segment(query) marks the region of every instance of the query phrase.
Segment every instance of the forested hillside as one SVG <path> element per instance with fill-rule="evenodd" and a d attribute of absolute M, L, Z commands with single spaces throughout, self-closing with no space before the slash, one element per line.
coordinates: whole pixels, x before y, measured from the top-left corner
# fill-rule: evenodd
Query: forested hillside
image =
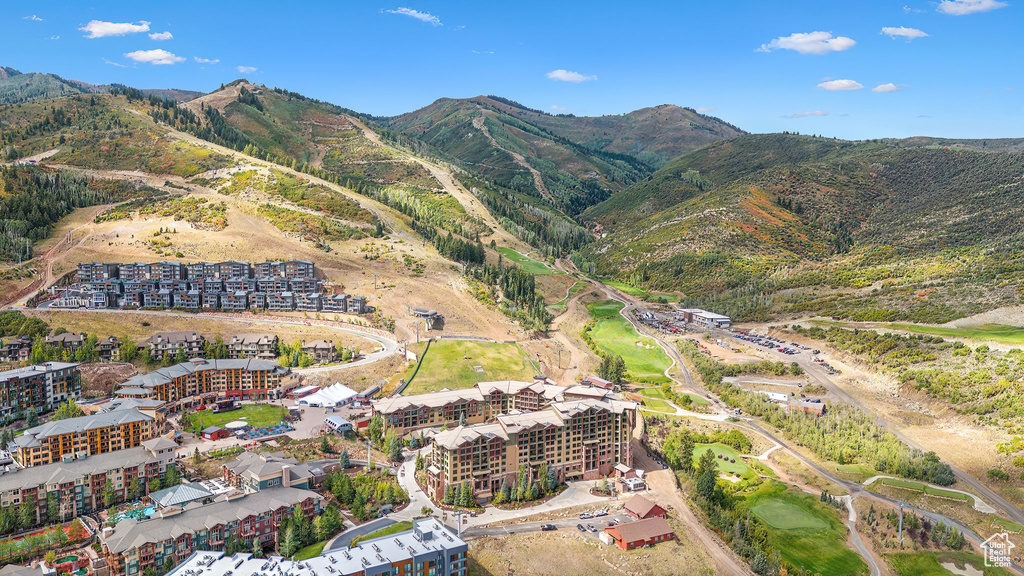
<path fill-rule="evenodd" d="M 851 142 L 805 136 L 776 134 L 746 136 L 712 145 L 674 161 L 655 174 L 588 211 L 583 218 L 611 233 L 576 256 L 577 263 L 591 271 L 655 289 L 683 291 L 692 301 L 747 319 L 764 319 L 780 313 L 817 313 L 863 320 L 943 321 L 1019 300 L 1024 279 L 1024 260 L 1017 255 L 1023 244 L 1024 156 L 1018 152 L 989 152 L 915 142 Z"/>

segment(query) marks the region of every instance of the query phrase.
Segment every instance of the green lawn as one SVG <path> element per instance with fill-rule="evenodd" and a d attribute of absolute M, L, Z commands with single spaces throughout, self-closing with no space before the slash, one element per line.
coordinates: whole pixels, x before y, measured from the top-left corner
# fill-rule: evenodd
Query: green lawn
<path fill-rule="evenodd" d="M 989 324 L 962 328 L 942 327 L 902 323 L 887 324 L 890 329 L 948 337 L 999 342 L 1009 344 L 1024 344 L 1024 327 L 1011 326 L 998 324 Z"/>
<path fill-rule="evenodd" d="M 1020 523 L 993 515 L 992 522 L 996 525 L 1009 532 L 1020 533 L 1024 528 Z"/>
<path fill-rule="evenodd" d="M 414 394 L 437 391 L 445 388 L 452 389 L 469 388 L 482 381 L 509 380 L 531 380 L 536 373 L 534 366 L 515 344 L 472 341 L 440 340 L 431 343 L 423 359 L 419 371 L 404 394 Z M 410 367 L 406 377 L 412 374 L 414 367 Z"/>
<path fill-rule="evenodd" d="M 688 396 L 691 400 L 692 405 L 697 406 L 705 406 L 710 405 L 710 401 L 704 397 L 698 394 L 692 393 L 684 393 L 685 396 Z"/>
<path fill-rule="evenodd" d="M 653 382 L 665 382 L 669 379 L 663 374 L 671 365 L 671 360 L 652 338 L 640 336 L 629 322 L 619 314 L 624 304 L 609 300 L 587 305 L 591 315 L 596 321 L 590 332 L 590 336 L 598 347 L 605 353 L 622 356 L 625 362 L 627 371 L 632 378 Z"/>
<path fill-rule="evenodd" d="M 256 405 L 245 405 L 239 410 L 214 414 L 211 410 L 197 411 L 186 416 L 187 423 L 183 422 L 183 428 L 187 429 L 198 423 L 200 430 L 210 426 L 222 427 L 229 422 L 240 420 L 257 427 L 266 427 L 278 424 L 284 420 L 287 415 L 287 409 L 281 406 L 260 404 Z"/>
<path fill-rule="evenodd" d="M 362 536 L 353 539 L 349 547 L 354 547 L 361 542 L 375 539 L 412 529 L 412 521 L 402 521 Z"/>
<path fill-rule="evenodd" d="M 715 453 L 719 471 L 729 475 L 739 474 L 742 479 L 747 480 L 756 476 L 755 472 L 740 456 L 736 450 L 724 444 L 717 443 L 715 444 L 696 444 L 694 448 L 693 457 L 695 467 L 699 461 L 701 457 L 708 449 Z M 728 459 L 735 459 L 734 463 L 728 461 Z M 718 455 L 722 455 L 722 459 L 717 458 Z"/>
<path fill-rule="evenodd" d="M 983 558 L 968 552 L 943 551 L 937 552 L 897 553 L 887 555 L 886 558 L 897 576 L 956 576 L 956 574 L 941 565 L 950 564 L 962 571 L 967 563 L 986 576 L 1005 576 L 1011 574 L 1009 570 L 993 567 L 985 567 Z"/>
<path fill-rule="evenodd" d="M 965 494 L 941 489 L 925 485 L 921 483 L 899 479 L 883 478 L 878 481 L 882 484 L 922 492 L 931 495 L 973 503 L 973 498 Z"/>
<path fill-rule="evenodd" d="M 868 569 L 862 558 L 854 551 L 846 547 L 847 530 L 837 511 L 822 503 L 815 497 L 773 481 L 766 481 L 753 493 L 745 497 L 743 504 L 766 525 L 769 543 L 780 552 L 782 559 L 796 568 L 798 575 L 802 567 L 806 574 L 819 574 L 826 576 L 867 575 Z"/>
<path fill-rule="evenodd" d="M 294 556 L 294 560 L 297 561 L 307 560 L 321 555 L 322 551 L 326 544 L 326 541 L 322 541 L 305 547 L 296 552 Z"/>
<path fill-rule="evenodd" d="M 562 272 L 550 267 L 543 263 L 520 253 L 507 247 L 499 247 L 498 251 L 504 258 L 513 262 L 519 265 L 527 272 L 539 276 L 547 275 L 562 274 Z"/>
<path fill-rule="evenodd" d="M 643 288 L 639 288 L 620 281 L 610 280 L 602 280 L 602 283 L 629 295 L 650 302 L 652 302 L 660 298 L 667 302 L 678 302 L 680 297 L 676 294 L 663 292 L 651 292 Z"/>

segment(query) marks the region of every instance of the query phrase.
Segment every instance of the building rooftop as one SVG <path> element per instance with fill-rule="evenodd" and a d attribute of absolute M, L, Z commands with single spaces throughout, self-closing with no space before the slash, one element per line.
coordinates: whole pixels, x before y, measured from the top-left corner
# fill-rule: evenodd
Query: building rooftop
<path fill-rule="evenodd" d="M 629 512 L 641 517 L 646 516 L 657 504 L 640 495 L 633 495 L 625 504 L 625 509 Z"/>
<path fill-rule="evenodd" d="M 14 444 L 20 447 L 33 447 L 41 445 L 40 441 L 50 437 L 65 434 L 78 433 L 99 428 L 136 422 L 153 422 L 153 417 L 144 414 L 133 408 L 105 412 L 74 418 L 52 421 L 29 429 L 14 438 Z"/>
<path fill-rule="evenodd" d="M 230 359 L 206 360 L 198 358 L 172 366 L 156 370 L 147 374 L 136 375 L 123 383 L 116 393 L 121 394 L 136 394 L 135 388 L 150 389 L 170 382 L 175 378 L 206 370 L 243 369 L 254 371 L 276 371 L 287 374 L 288 370 L 275 362 L 261 359 Z"/>
<path fill-rule="evenodd" d="M 148 442 L 141 446 L 118 451 L 98 454 L 65 462 L 59 462 L 20 469 L 0 475 L 0 492 L 23 489 L 53 484 L 71 482 L 78 478 L 106 471 L 127 467 L 140 466 L 155 460 L 153 452 L 160 450 Z M 177 445 L 167 440 L 173 447 Z"/>
<path fill-rule="evenodd" d="M 151 493 L 149 497 L 155 504 L 161 508 L 176 506 L 182 507 L 192 502 L 214 497 L 214 493 L 199 483 L 185 483 Z"/>
<path fill-rule="evenodd" d="M 313 476 L 310 465 L 304 463 L 300 463 L 294 458 L 287 457 L 282 453 L 269 453 L 261 454 L 246 452 L 238 456 L 234 461 L 224 464 L 226 469 L 245 478 L 258 481 L 258 480 L 279 475 L 287 468 L 290 476 L 290 482 L 294 483 L 309 479 Z"/>
<path fill-rule="evenodd" d="M 78 367 L 78 363 L 52 362 L 46 362 L 41 364 L 33 365 L 0 372 L 0 380 L 7 380 L 13 378 L 25 378 L 42 373 Z"/>
<path fill-rule="evenodd" d="M 100 537 L 109 550 L 116 554 L 150 543 L 156 543 L 241 520 L 249 516 L 261 514 L 284 507 L 294 507 L 309 498 L 317 500 L 323 499 L 316 493 L 308 490 L 288 487 L 278 487 L 231 499 L 225 499 L 209 504 L 190 503 L 179 513 L 175 511 L 171 514 L 157 515 L 146 520 L 126 519 L 116 524 L 112 531 Z"/>
<path fill-rule="evenodd" d="M 275 556 L 265 559 L 258 559 L 244 553 L 228 556 L 221 552 L 196 552 L 167 575 L 171 576 L 265 576 L 269 574 L 278 574 L 284 576 L 314 576 L 356 574 L 391 574 L 391 566 L 395 563 L 406 562 L 414 558 L 418 560 L 435 560 L 441 555 L 467 551 L 467 544 L 433 518 L 413 520 L 413 529 L 380 538 L 361 542 L 355 547 L 332 551 L 326 551 L 319 556 L 304 561 L 296 562 Z"/>
<path fill-rule="evenodd" d="M 636 521 L 619 524 L 605 529 L 609 533 L 618 534 L 623 541 L 628 542 L 634 542 L 644 540 L 649 540 L 655 537 L 673 533 L 672 529 L 664 518 L 659 517 L 655 517 Z"/>

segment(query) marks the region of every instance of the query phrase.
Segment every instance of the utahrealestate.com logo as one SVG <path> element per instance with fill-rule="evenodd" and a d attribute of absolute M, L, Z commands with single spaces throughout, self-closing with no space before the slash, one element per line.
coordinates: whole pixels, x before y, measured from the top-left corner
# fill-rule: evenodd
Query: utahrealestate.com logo
<path fill-rule="evenodd" d="M 1010 540 L 1008 535 L 1005 531 L 1004 533 L 996 533 L 982 543 L 981 546 L 984 552 L 985 565 L 988 567 L 1011 567 L 1012 550 L 1015 546 Z"/>

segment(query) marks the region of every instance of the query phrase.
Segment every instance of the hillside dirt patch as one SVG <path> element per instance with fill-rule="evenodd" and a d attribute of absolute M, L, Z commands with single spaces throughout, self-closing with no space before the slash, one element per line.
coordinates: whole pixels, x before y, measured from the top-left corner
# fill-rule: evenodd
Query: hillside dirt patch
<path fill-rule="evenodd" d="M 106 397 L 112 394 L 114 386 L 121 383 L 138 374 L 137 368 L 132 363 L 92 363 L 80 365 L 82 380 L 83 396 L 88 399 Z"/>

